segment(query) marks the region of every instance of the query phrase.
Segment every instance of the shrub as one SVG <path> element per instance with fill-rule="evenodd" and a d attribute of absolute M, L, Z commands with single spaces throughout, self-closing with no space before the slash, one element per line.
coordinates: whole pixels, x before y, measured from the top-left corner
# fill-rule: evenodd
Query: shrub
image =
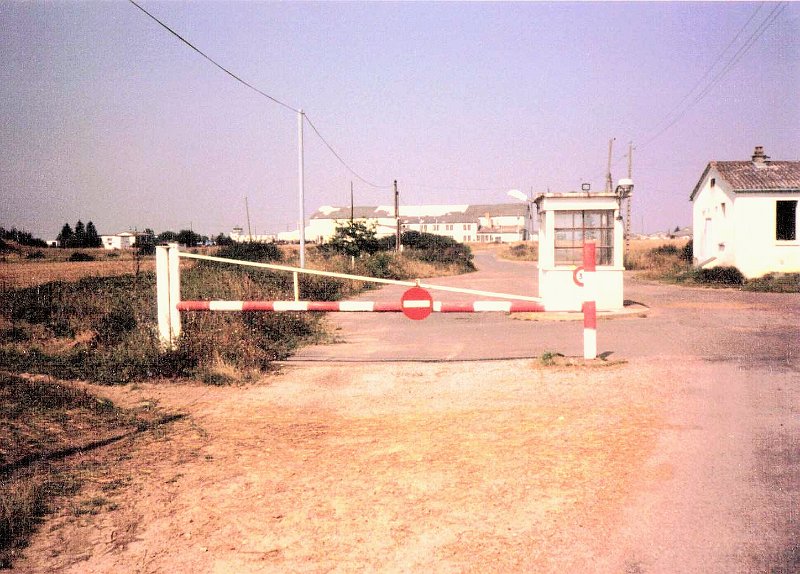
<path fill-rule="evenodd" d="M 68 259 L 68 261 L 73 262 L 86 262 L 95 261 L 95 257 L 91 255 L 84 252 L 77 251 L 72 253 Z"/>
<path fill-rule="evenodd" d="M 704 269 L 697 269 L 694 274 L 694 281 L 699 283 L 721 285 L 742 285 L 745 280 L 743 275 L 736 267 L 728 266 L 721 266 Z"/>
<path fill-rule="evenodd" d="M 800 273 L 769 273 L 760 278 L 750 279 L 745 282 L 744 290 L 758 292 L 787 293 L 800 293 Z"/>
<path fill-rule="evenodd" d="M 278 246 L 273 243 L 231 243 L 233 244 L 223 246 L 216 254 L 218 257 L 267 263 L 274 262 L 278 262 L 282 260 L 282 254 Z"/>
<path fill-rule="evenodd" d="M 693 241 L 689 240 L 680 251 L 680 259 L 685 262 L 691 264 L 693 261 Z"/>
<path fill-rule="evenodd" d="M 33 260 L 40 260 L 45 258 L 45 254 L 42 251 L 38 250 L 36 251 L 30 252 L 26 254 L 26 259 Z"/>

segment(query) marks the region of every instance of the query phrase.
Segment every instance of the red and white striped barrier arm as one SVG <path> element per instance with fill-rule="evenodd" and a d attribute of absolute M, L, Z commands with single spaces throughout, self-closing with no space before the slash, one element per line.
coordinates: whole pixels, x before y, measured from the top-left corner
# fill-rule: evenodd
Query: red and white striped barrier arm
<path fill-rule="evenodd" d="M 289 312 L 293 311 L 306 312 L 403 312 L 403 303 L 397 302 L 348 301 L 334 302 L 303 301 L 180 301 L 177 305 L 178 311 L 228 311 L 251 312 Z M 531 312 L 544 312 L 544 306 L 538 303 L 522 301 L 478 301 L 467 303 L 446 303 L 433 301 L 432 312 L 450 313 L 504 312 L 508 313 Z M 417 302 L 405 302 L 412 305 Z"/>
<path fill-rule="evenodd" d="M 596 246 L 594 242 L 585 242 L 583 248 L 583 265 L 584 269 L 583 276 L 583 291 L 584 293 L 582 309 L 584 317 L 584 359 L 595 359 L 597 356 L 597 330 L 596 287 Z"/>

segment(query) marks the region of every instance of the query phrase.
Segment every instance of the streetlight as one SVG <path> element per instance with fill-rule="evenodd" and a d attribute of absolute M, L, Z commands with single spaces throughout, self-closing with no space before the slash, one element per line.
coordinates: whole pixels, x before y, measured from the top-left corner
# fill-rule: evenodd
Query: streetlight
<path fill-rule="evenodd" d="M 530 240 L 532 235 L 532 227 L 531 223 L 532 217 L 532 213 L 531 204 L 534 202 L 526 194 L 517 189 L 512 189 L 507 191 L 507 195 L 513 198 L 527 203 L 528 218 L 528 222 L 526 226 L 526 240 Z"/>

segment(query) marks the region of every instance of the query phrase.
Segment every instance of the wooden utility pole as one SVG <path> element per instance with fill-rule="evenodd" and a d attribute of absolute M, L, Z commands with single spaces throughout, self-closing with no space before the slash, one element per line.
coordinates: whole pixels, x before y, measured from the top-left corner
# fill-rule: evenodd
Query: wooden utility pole
<path fill-rule="evenodd" d="M 246 196 L 245 198 L 246 214 L 248 230 L 248 242 L 252 244 L 252 236 L 250 218 L 249 210 L 248 199 Z"/>
<path fill-rule="evenodd" d="M 351 226 L 354 222 L 354 200 L 353 187 L 353 183 L 351 180 L 350 191 L 350 220 Z"/>
<path fill-rule="evenodd" d="M 613 182 L 611 173 L 613 144 L 615 138 L 611 138 L 609 141 L 608 159 L 608 163 L 606 183 L 606 192 L 610 194 L 613 190 Z"/>
<path fill-rule="evenodd" d="M 395 251 L 399 253 L 401 245 L 401 233 L 399 211 L 399 193 L 397 184 L 397 180 L 394 180 L 394 202 L 396 225 L 396 240 Z"/>

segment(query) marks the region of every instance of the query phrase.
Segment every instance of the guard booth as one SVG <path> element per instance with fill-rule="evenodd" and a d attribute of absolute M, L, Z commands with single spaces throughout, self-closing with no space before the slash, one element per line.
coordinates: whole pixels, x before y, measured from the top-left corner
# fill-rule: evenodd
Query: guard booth
<path fill-rule="evenodd" d="M 597 309 L 603 311 L 621 310 L 623 306 L 623 243 L 624 235 L 623 222 L 620 213 L 620 200 L 623 194 L 608 192 L 592 193 L 588 192 L 550 193 L 542 194 L 534 200 L 539 213 L 539 294 L 547 311 L 580 311 L 584 296 L 582 288 L 582 249 L 585 241 L 594 241 L 596 245 L 596 272 L 595 276 Z"/>

